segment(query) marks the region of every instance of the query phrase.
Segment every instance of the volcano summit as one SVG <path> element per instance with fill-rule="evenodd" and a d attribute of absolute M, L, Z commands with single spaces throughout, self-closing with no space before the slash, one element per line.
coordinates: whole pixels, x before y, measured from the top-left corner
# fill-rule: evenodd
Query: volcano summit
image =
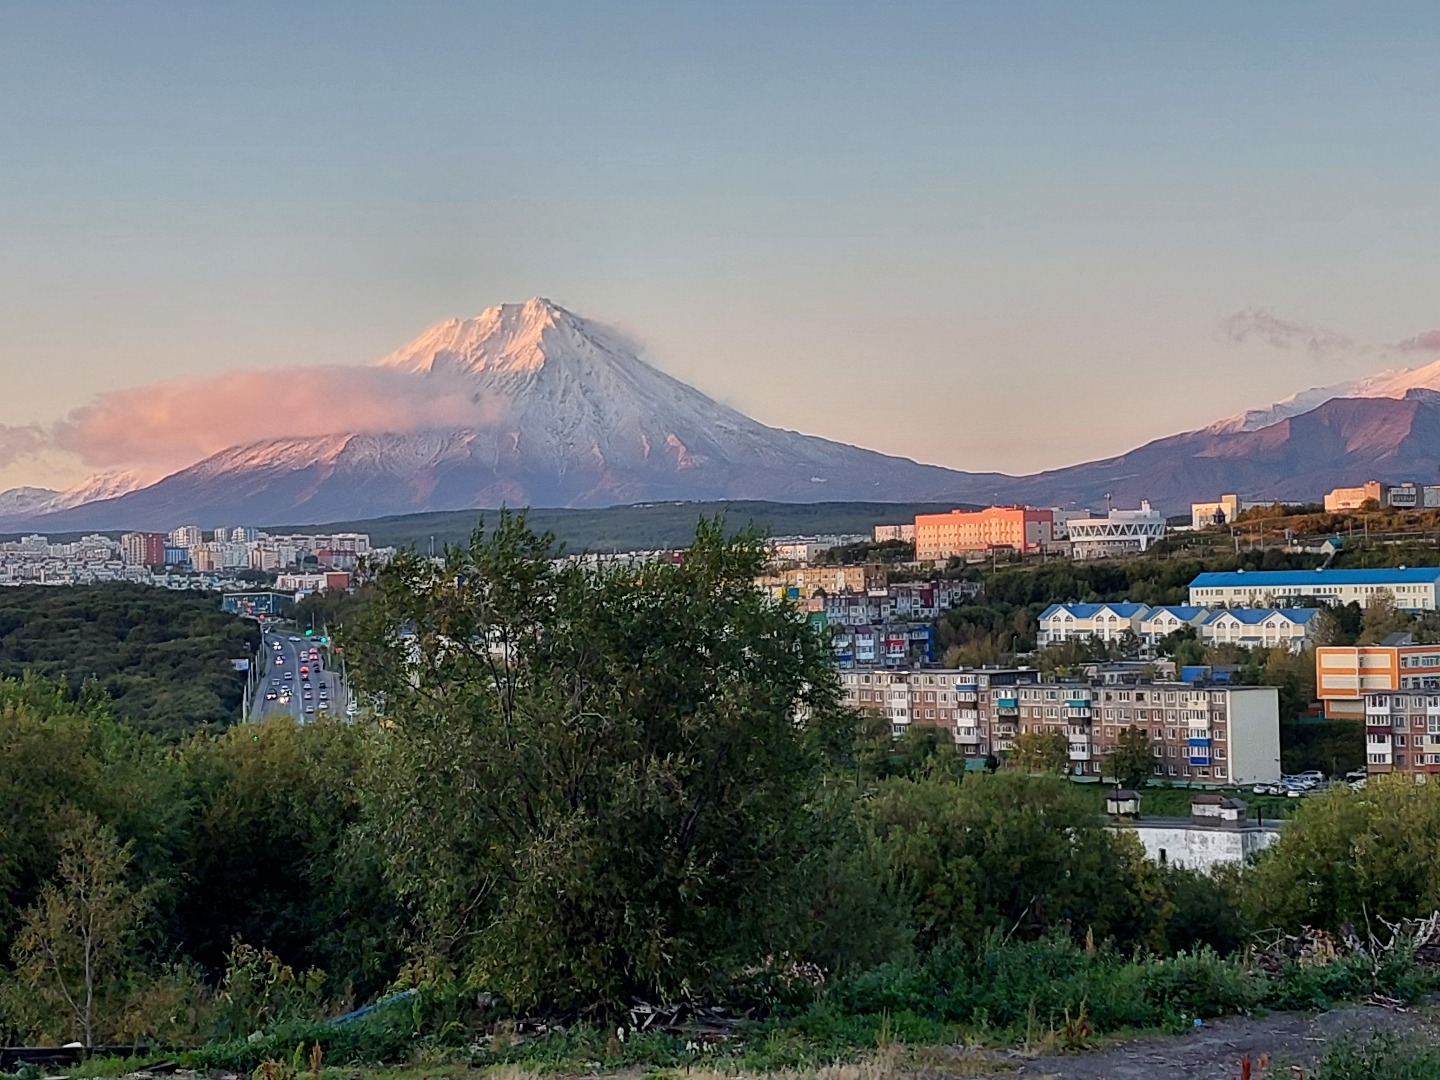
<path fill-rule="evenodd" d="M 49 529 L 168 528 L 178 521 L 315 522 L 501 505 L 575 507 L 667 500 L 755 499 L 798 502 L 841 500 L 913 501 L 954 499 L 987 479 L 761 424 L 646 363 L 622 336 L 539 297 L 436 325 L 378 363 L 459 401 L 464 424 L 413 431 L 339 431 L 325 435 L 272 439 L 230 447 L 137 491 L 29 519 Z"/>

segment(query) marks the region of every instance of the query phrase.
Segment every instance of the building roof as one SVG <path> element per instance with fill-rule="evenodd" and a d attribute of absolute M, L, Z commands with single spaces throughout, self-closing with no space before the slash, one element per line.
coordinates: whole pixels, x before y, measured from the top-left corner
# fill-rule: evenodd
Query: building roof
<path fill-rule="evenodd" d="M 1144 618 L 1147 620 L 1158 615 L 1168 613 L 1183 621 L 1188 621 L 1208 611 L 1206 607 L 1194 606 L 1174 605 L 1176 606 L 1159 606 L 1150 610 Z"/>
<path fill-rule="evenodd" d="M 1388 585 L 1398 583 L 1434 583 L 1440 580 L 1440 567 L 1414 567 L 1408 568 L 1333 570 L 1205 572 L 1198 575 L 1190 584 L 1191 588 L 1248 586 L 1257 588 L 1291 586 L 1336 585 Z"/>
<path fill-rule="evenodd" d="M 1090 618 L 1102 610 L 1109 610 L 1121 617 L 1128 618 L 1147 609 L 1146 605 L 1137 603 L 1118 602 L 1114 603 L 1080 603 L 1052 604 L 1039 616 L 1042 620 L 1057 613 L 1066 612 L 1077 618 Z"/>
<path fill-rule="evenodd" d="M 1243 624 L 1250 625 L 1257 625 L 1267 621 L 1273 616 L 1280 615 L 1295 624 L 1306 625 L 1317 616 L 1320 609 L 1314 608 L 1268 609 L 1262 608 L 1217 609 L 1205 621 L 1205 625 L 1211 625 L 1228 616 Z"/>

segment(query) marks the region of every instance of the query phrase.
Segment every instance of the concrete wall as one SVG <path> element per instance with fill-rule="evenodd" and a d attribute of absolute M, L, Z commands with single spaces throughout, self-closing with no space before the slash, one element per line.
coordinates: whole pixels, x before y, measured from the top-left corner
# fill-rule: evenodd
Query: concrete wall
<path fill-rule="evenodd" d="M 1248 856 L 1269 846 L 1278 838 L 1278 829 L 1266 827 L 1241 829 L 1209 826 L 1195 826 L 1177 823 L 1168 824 L 1142 822 L 1136 824 L 1115 826 L 1115 830 L 1130 832 L 1139 840 L 1148 858 L 1157 863 L 1162 862 L 1208 873 L 1218 866 L 1243 862 Z"/>

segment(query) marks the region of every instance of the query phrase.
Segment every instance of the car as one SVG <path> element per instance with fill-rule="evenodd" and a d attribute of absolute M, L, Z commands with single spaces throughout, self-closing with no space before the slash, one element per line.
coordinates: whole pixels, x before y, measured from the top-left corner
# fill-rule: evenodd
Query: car
<path fill-rule="evenodd" d="M 1344 781 L 1351 783 L 1368 779 L 1367 771 L 1363 770 L 1351 770 L 1344 775 Z"/>
<path fill-rule="evenodd" d="M 307 700 L 311 699 L 313 696 L 310 690 L 307 689 L 303 691 L 303 698 Z"/>
<path fill-rule="evenodd" d="M 277 700 L 277 693 L 272 690 L 268 690 L 265 695 L 265 700 Z"/>
<path fill-rule="evenodd" d="M 1260 795 L 1270 794 L 1271 784 L 1262 782 L 1254 785 L 1252 789 L 1253 794 Z"/>
<path fill-rule="evenodd" d="M 294 642 L 299 642 L 300 640 L 299 636 L 289 636 L 288 640 L 293 643 Z"/>
<path fill-rule="evenodd" d="M 1326 778 L 1324 773 L 1319 770 L 1308 770 L 1296 774 L 1296 779 L 1307 780 L 1312 780 L 1316 783 L 1323 782 Z"/>
<path fill-rule="evenodd" d="M 305 713 L 309 714 L 313 714 L 315 711 L 315 707 L 312 705 L 307 705 L 305 708 Z"/>
<path fill-rule="evenodd" d="M 293 680 L 294 674 L 292 671 L 286 670 L 283 675 L 283 678 L 287 681 Z"/>
<path fill-rule="evenodd" d="M 302 675 L 308 674 L 310 670 L 309 666 L 303 665 L 299 668 Z"/>
<path fill-rule="evenodd" d="M 271 688 L 277 688 L 279 684 L 279 679 L 271 679 L 269 684 Z"/>
<path fill-rule="evenodd" d="M 318 707 L 319 711 L 328 711 L 329 707 L 329 703 L 323 700 L 318 703 Z"/>

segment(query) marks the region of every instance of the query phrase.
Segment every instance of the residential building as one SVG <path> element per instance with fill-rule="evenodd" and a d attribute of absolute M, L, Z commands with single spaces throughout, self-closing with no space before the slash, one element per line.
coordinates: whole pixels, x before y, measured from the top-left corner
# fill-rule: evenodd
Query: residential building
<path fill-rule="evenodd" d="M 889 525 L 875 525 L 874 530 L 874 542 L 898 541 L 913 542 L 915 538 L 915 523 L 904 523 Z"/>
<path fill-rule="evenodd" d="M 993 506 L 977 511 L 954 510 L 941 514 L 917 515 L 914 525 L 917 561 L 942 561 L 957 555 L 988 552 L 995 549 L 1005 549 L 1027 554 L 1049 549 L 1054 543 L 1052 511 L 1020 506 Z"/>
<path fill-rule="evenodd" d="M 350 583 L 350 574 L 343 572 L 323 572 L 319 573 L 297 573 L 277 575 L 275 588 L 279 591 L 291 593 L 298 599 L 308 594 L 328 589 L 340 591 L 348 590 Z"/>
<path fill-rule="evenodd" d="M 1430 611 L 1440 606 L 1440 567 L 1417 568 L 1295 571 L 1246 571 L 1202 573 L 1192 580 L 1189 589 L 1190 604 L 1200 606 L 1299 607 L 1304 603 L 1345 604 L 1353 601 L 1365 607 L 1378 596 L 1388 595 L 1399 608 L 1410 611 Z"/>
<path fill-rule="evenodd" d="M 1195 628 L 1199 637 L 1198 628 L 1211 613 L 1206 607 L 1182 606 L 1159 606 L 1148 609 L 1138 622 L 1137 631 L 1143 648 L 1148 652 L 1165 637 L 1188 626 Z"/>
<path fill-rule="evenodd" d="M 164 565 L 167 536 L 162 533 L 126 533 L 121 536 L 121 544 L 123 560 L 127 566 L 153 567 Z"/>
<path fill-rule="evenodd" d="M 888 569 L 882 564 L 867 564 L 859 566 L 822 567 L 802 567 L 776 570 L 756 580 L 756 584 L 768 593 L 783 599 L 808 599 L 816 595 L 847 592 L 860 593 L 886 589 L 888 585 Z"/>
<path fill-rule="evenodd" d="M 169 536 L 169 544 L 174 547 L 187 549 L 198 546 L 203 540 L 203 534 L 199 526 L 185 525 L 172 530 Z"/>
<path fill-rule="evenodd" d="M 1411 690 L 1440 690 L 1440 644 L 1422 645 L 1406 643 L 1359 646 L 1321 646 L 1316 649 L 1316 687 L 1326 718 L 1360 720 L 1364 718 L 1364 699 L 1369 693 Z"/>
<path fill-rule="evenodd" d="M 890 719 L 893 733 L 901 734 L 912 724 L 934 724 L 951 731 L 960 752 L 972 758 L 1008 752 L 1020 734 L 1056 731 L 1066 736 L 1071 775 L 1099 781 L 1124 729 L 1137 726 L 1152 738 L 1157 778 L 1205 784 L 1238 784 L 1271 781 L 1280 777 L 1278 688 L 1141 680 L 1109 686 L 1093 680 L 1043 683 L 1036 671 L 1025 669 L 926 669 L 898 672 L 858 669 L 840 672 L 847 703 L 856 708 L 877 710 Z"/>
<path fill-rule="evenodd" d="M 1233 523 L 1242 512 L 1253 507 L 1266 504 L 1242 499 L 1236 494 L 1227 494 L 1212 502 L 1191 503 L 1191 528 L 1197 530 L 1214 526 Z"/>
<path fill-rule="evenodd" d="M 1149 609 L 1145 605 L 1132 603 L 1074 603 L 1070 604 L 1053 604 L 1040 614 L 1037 645 L 1041 647 L 1071 640 L 1095 639 L 1107 642 L 1120 640 L 1127 633 L 1138 635 L 1140 622 Z"/>
<path fill-rule="evenodd" d="M 1411 777 L 1415 783 L 1427 783 L 1430 776 L 1440 774 L 1440 689 L 1367 691 L 1363 696 L 1366 737 L 1367 773 L 1371 775 L 1399 774 Z"/>
<path fill-rule="evenodd" d="M 796 564 L 807 564 L 830 549 L 848 544 L 866 542 L 869 538 L 862 535 L 828 535 L 824 536 L 802 536 L 773 538 L 767 542 L 767 551 L 772 562 L 777 565 Z"/>
<path fill-rule="evenodd" d="M 1310 631 L 1319 608 L 1273 609 L 1232 608 L 1214 610 L 1199 625 L 1199 638 L 1208 645 L 1226 644 L 1264 648 L 1284 647 L 1297 653 L 1310 641 Z"/>
<path fill-rule="evenodd" d="M 1165 516 L 1146 501 L 1142 501 L 1138 509 L 1111 509 L 1105 517 L 1079 518 L 1070 520 L 1067 524 L 1071 557 L 1078 560 L 1125 555 L 1144 552 L 1156 541 L 1164 537 L 1166 526 Z"/>

